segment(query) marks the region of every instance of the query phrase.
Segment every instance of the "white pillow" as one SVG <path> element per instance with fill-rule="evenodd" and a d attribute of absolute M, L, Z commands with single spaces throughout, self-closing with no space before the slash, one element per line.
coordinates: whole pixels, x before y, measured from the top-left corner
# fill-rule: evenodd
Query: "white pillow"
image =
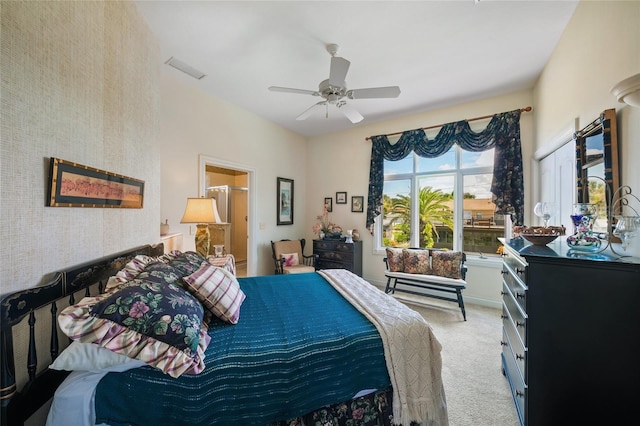
<path fill-rule="evenodd" d="M 111 350 L 89 343 L 84 343 L 73 341 L 68 347 L 64 349 L 49 367 L 55 370 L 61 370 L 72 371 L 77 370 L 99 372 L 120 372 L 146 365 L 146 363 L 111 351 Z"/>
<path fill-rule="evenodd" d="M 284 261 L 284 266 L 294 266 L 299 264 L 299 262 L 298 253 L 289 253 L 287 254 L 283 253 L 282 255 L 281 253 L 281 258 L 284 258 L 285 262 Z"/>

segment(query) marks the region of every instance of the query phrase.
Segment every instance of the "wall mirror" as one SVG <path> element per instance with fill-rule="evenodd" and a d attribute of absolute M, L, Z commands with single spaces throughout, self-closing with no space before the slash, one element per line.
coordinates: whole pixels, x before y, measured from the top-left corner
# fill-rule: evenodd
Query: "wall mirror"
<path fill-rule="evenodd" d="M 596 119 L 575 134 L 576 149 L 577 203 L 591 203 L 596 205 L 597 217 L 594 223 L 594 230 L 606 231 L 609 205 L 613 192 L 620 187 L 616 114 L 615 109 L 607 109 Z"/>

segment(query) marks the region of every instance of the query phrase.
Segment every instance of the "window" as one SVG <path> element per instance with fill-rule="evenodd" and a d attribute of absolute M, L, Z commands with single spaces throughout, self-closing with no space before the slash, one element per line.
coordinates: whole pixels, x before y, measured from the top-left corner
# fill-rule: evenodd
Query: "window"
<path fill-rule="evenodd" d="M 413 153 L 399 161 L 384 161 L 383 210 L 377 224 L 381 232 L 375 232 L 379 236 L 377 244 L 381 249 L 388 246 L 397 247 L 431 247 L 495 254 L 501 243 L 496 239 L 505 235 L 505 216 L 495 214 L 495 206 L 492 201 L 491 186 L 493 171 L 494 149 L 481 152 L 469 152 L 454 145 L 445 154 L 435 158 L 422 158 Z"/>

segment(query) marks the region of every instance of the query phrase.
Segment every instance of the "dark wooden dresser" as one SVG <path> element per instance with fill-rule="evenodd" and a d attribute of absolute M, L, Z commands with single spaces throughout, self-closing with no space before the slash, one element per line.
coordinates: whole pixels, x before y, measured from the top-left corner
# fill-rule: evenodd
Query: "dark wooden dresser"
<path fill-rule="evenodd" d="M 314 255 L 318 255 L 316 262 L 317 269 L 346 269 L 362 277 L 362 241 L 357 241 L 350 243 L 346 243 L 342 240 L 336 240 L 324 239 L 322 240 L 313 240 L 313 251 Z"/>
<path fill-rule="evenodd" d="M 503 306 L 502 369 L 509 383 L 521 424 L 529 426 L 576 425 L 617 425 L 628 424 L 628 419 L 637 417 L 638 387 L 640 383 L 640 258 L 617 258 L 606 252 L 595 254 L 570 252 L 563 237 L 545 246 L 534 246 L 522 239 L 500 240 L 505 244 L 502 275 L 503 279 Z"/>

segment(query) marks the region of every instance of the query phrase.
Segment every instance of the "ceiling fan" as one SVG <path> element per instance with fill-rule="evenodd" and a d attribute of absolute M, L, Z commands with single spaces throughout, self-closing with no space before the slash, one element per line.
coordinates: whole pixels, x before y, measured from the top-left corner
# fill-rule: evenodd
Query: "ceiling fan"
<path fill-rule="evenodd" d="M 274 86 L 269 87 L 270 91 L 300 94 L 304 94 L 321 97 L 324 99 L 310 107 L 297 117 L 296 120 L 304 120 L 313 114 L 316 110 L 325 109 L 327 118 L 329 105 L 333 105 L 349 119 L 353 123 L 357 123 L 364 119 L 362 115 L 345 100 L 349 99 L 394 98 L 399 96 L 400 92 L 400 87 L 395 86 L 355 89 L 347 89 L 345 78 L 351 62 L 343 58 L 336 56 L 339 46 L 336 44 L 327 44 L 327 50 L 331 55 L 331 60 L 329 78 L 321 82 L 317 91 Z"/>

